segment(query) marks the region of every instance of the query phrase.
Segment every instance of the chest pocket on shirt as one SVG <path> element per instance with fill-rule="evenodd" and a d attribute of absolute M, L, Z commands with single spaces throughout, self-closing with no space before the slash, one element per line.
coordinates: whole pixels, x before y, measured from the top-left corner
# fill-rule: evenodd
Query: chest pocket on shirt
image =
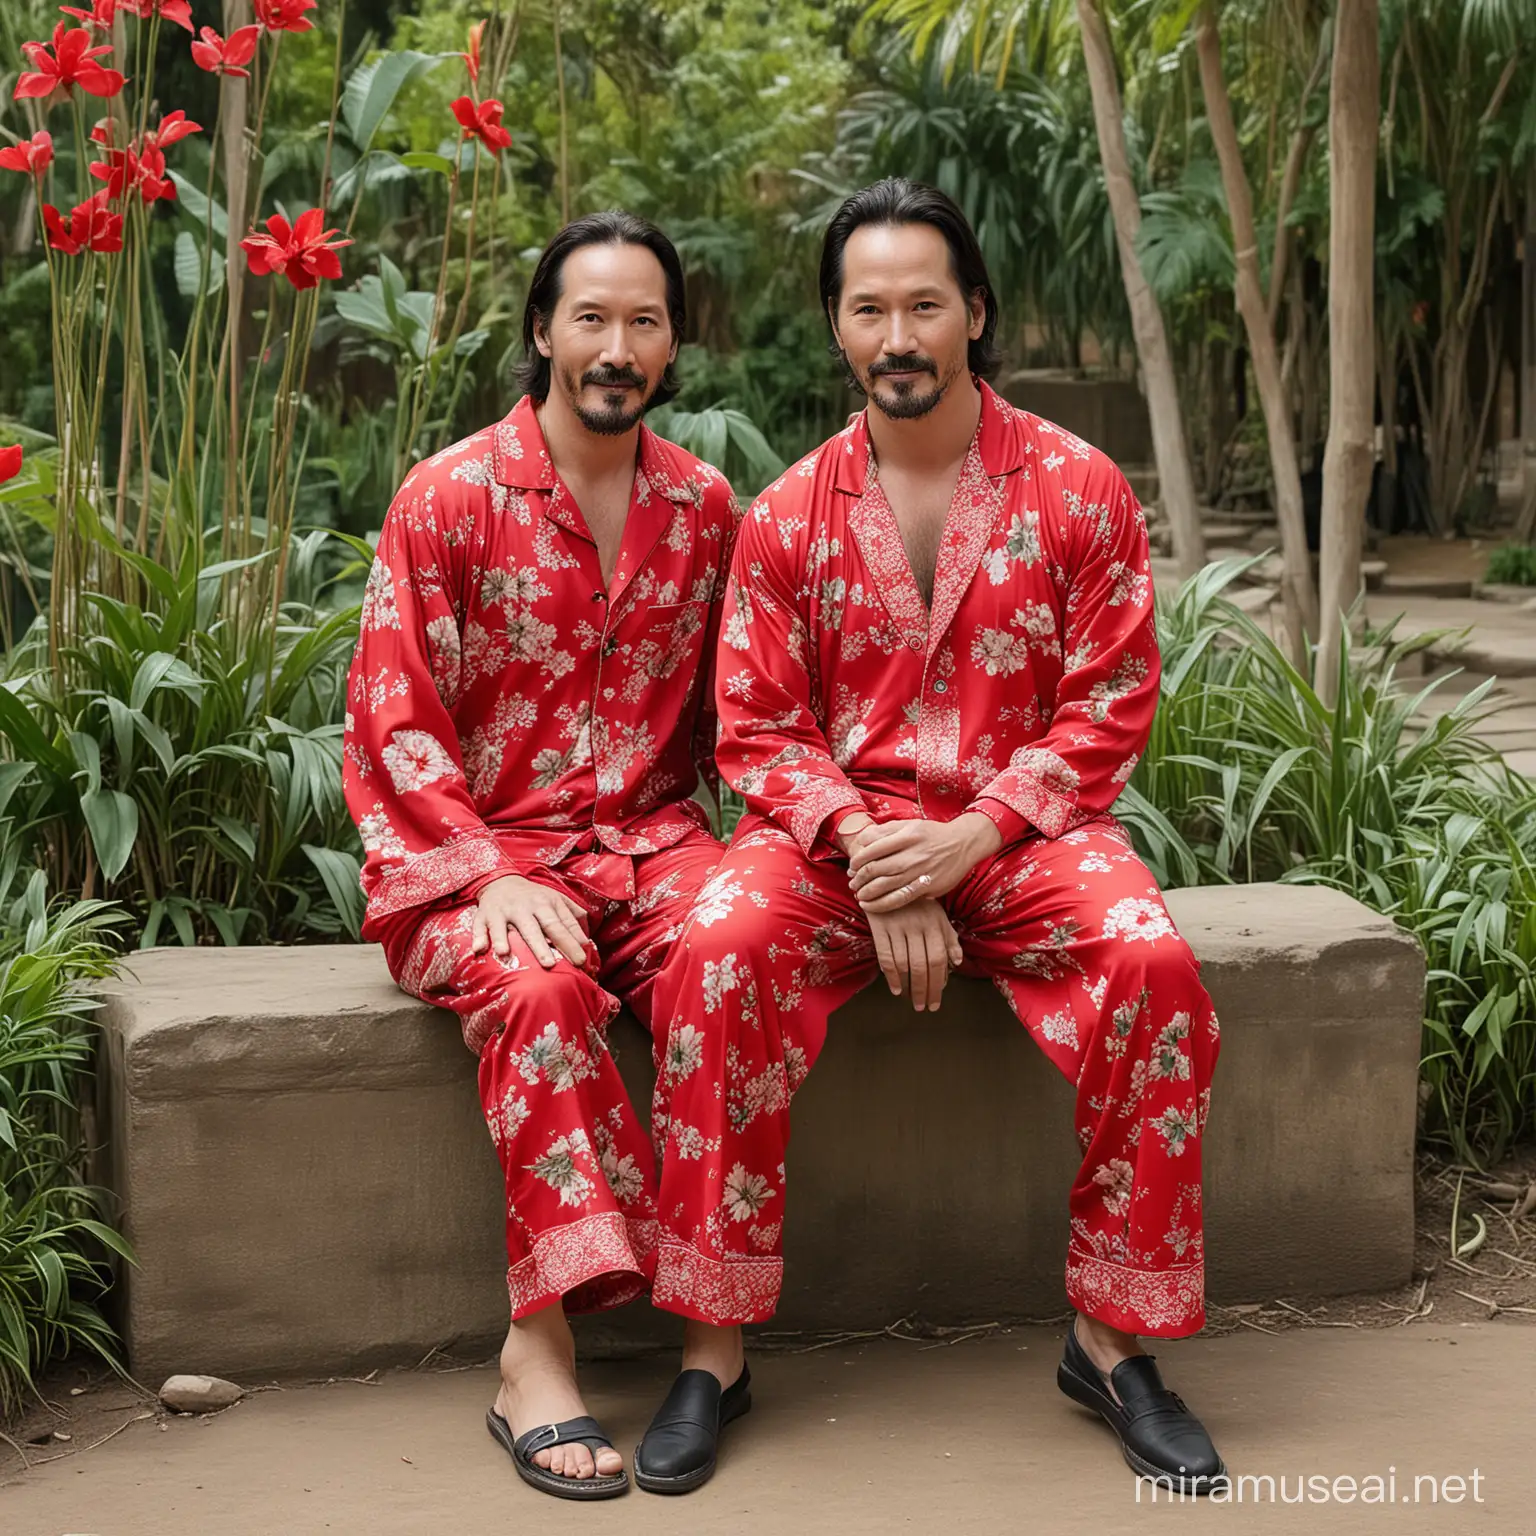
<path fill-rule="evenodd" d="M 649 679 L 671 678 L 683 667 L 690 674 L 698 671 L 708 607 L 707 601 L 690 600 L 673 604 L 651 605 L 633 614 L 631 664 L 635 671 Z"/>

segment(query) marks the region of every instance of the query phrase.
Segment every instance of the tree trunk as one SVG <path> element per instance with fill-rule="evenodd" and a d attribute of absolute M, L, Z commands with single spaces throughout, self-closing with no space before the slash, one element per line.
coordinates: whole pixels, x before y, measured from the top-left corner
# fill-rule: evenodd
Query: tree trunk
<path fill-rule="evenodd" d="M 1207 117 L 1219 160 L 1234 238 L 1237 306 L 1244 323 L 1267 433 L 1284 563 L 1283 593 L 1290 644 L 1298 664 L 1305 654 L 1305 636 L 1317 634 L 1317 606 L 1307 541 L 1298 460 L 1267 300 L 1261 284 L 1257 242 L 1248 183 L 1222 73 L 1219 36 L 1214 9 L 1208 1 L 1201 9 L 1197 26 L 1197 50 Z"/>
<path fill-rule="evenodd" d="M 1321 629 L 1316 678 L 1319 693 L 1329 704 L 1334 701 L 1346 610 L 1356 601 L 1360 587 L 1360 549 L 1374 457 L 1374 202 L 1380 85 L 1377 0 L 1339 0 L 1330 91 L 1329 421 L 1323 471 L 1320 601 Z"/>
<path fill-rule="evenodd" d="M 1099 0 L 1076 0 L 1082 45 L 1091 88 L 1099 148 L 1114 223 L 1122 273 L 1145 388 L 1162 504 L 1171 524 L 1175 557 L 1181 577 L 1191 576 L 1205 563 L 1204 542 L 1171 350 L 1160 306 L 1144 275 L 1135 246 L 1140 223 L 1139 198 L 1131 176 L 1125 140 L 1122 105 L 1111 44 Z"/>

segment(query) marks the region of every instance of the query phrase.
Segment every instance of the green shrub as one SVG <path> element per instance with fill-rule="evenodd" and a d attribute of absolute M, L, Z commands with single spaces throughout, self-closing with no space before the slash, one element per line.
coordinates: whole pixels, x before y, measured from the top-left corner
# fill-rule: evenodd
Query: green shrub
<path fill-rule="evenodd" d="M 1489 556 L 1484 577 L 1485 583 L 1536 586 L 1536 546 L 1524 544 L 1506 543 L 1495 548 Z"/>
<path fill-rule="evenodd" d="M 34 876 L 23 898 L 11 906 L 0 967 L 0 1423 L 10 1421 L 33 1388 L 40 1367 L 72 1350 L 83 1349 L 113 1362 L 114 1335 L 95 1304 L 111 1282 L 110 1255 L 131 1259 L 128 1248 L 104 1220 L 106 1196 L 81 1182 L 85 1143 L 79 1109 L 94 1047 L 90 985 L 110 971 L 114 916 L 105 903 L 85 901 L 49 915 L 42 910 L 43 882 Z"/>

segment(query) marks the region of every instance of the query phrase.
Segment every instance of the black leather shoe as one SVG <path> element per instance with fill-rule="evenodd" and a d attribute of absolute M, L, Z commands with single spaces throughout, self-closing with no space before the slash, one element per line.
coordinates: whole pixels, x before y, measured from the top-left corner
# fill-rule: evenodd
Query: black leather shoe
<path fill-rule="evenodd" d="M 750 1371 L 745 1365 L 735 1384 L 723 1390 L 712 1372 L 693 1368 L 680 1373 L 636 1450 L 634 1458 L 635 1481 L 640 1488 L 653 1493 L 681 1494 L 703 1485 L 715 1472 L 719 1433 L 726 1424 L 746 1413 L 751 1408 Z"/>
<path fill-rule="evenodd" d="M 1153 1355 L 1134 1356 L 1118 1363 L 1106 1378 L 1120 1401 L 1108 1391 L 1105 1374 L 1095 1366 L 1076 1337 L 1075 1322 L 1069 1331 L 1058 1375 L 1060 1389 L 1077 1402 L 1099 1413 L 1117 1433 L 1126 1463 L 1139 1475 L 1165 1481 L 1176 1492 L 1205 1495 L 1226 1487 L 1228 1472 L 1203 1426 L 1178 1395 L 1165 1387 Z"/>

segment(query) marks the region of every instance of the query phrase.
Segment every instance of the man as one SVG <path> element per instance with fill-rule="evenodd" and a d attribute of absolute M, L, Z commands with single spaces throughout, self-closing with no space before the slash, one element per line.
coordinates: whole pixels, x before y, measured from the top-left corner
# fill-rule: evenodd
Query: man
<path fill-rule="evenodd" d="M 461 1014 L 465 1042 L 478 1055 L 480 1098 L 505 1174 L 512 1323 L 501 1355 L 502 1387 L 487 1421 L 527 1482 L 563 1497 L 607 1498 L 628 1488 L 621 1459 L 583 1409 L 566 1312 L 615 1306 L 644 1293 L 653 1269 L 656 1234 L 653 1155 L 606 1047 L 606 1026 L 623 1003 L 649 1022 L 658 964 L 721 851 L 692 795 L 713 749 L 712 661 L 737 509 L 724 477 L 642 426 L 644 412 L 675 394 L 672 369 L 684 325 L 684 276 L 673 244 L 644 220 L 609 211 L 567 225 L 545 249 L 532 278 L 524 319 L 523 397 L 507 417 L 412 470 L 387 514 L 369 579 L 348 687 L 344 791 L 365 846 L 366 937 L 380 943 L 403 989 Z"/>
<path fill-rule="evenodd" d="M 1008 405 L 981 381 L 996 368 L 997 306 L 977 242 L 956 205 L 933 189 L 889 179 L 853 195 L 830 222 L 820 285 L 836 345 L 869 408 L 767 490 L 745 518 L 737 544 L 717 666 L 721 772 L 744 796 L 748 812 L 667 963 L 661 988 L 671 1015 L 654 1131 L 665 1139 L 654 1303 L 689 1318 L 684 1364 L 716 1383 L 696 1400 L 691 1429 L 665 1435 L 672 1476 L 709 1466 L 743 1368 L 739 1325 L 771 1316 L 780 1287 L 789 1098 L 818 1058 L 829 1015 L 876 974 L 931 1013 L 956 967 L 991 978 L 1047 1057 L 1077 1085 L 1075 1125 L 1084 1160 L 1071 1192 L 1066 1292 L 1076 1312 L 1058 1382 L 1115 1426 L 1131 1466 L 1204 1491 L 1225 1469 L 1199 1422 L 1164 1385 L 1137 1335 L 1183 1336 L 1203 1326 L 1200 1148 L 1219 1036 L 1210 1001 L 1154 881 L 1109 810 L 1146 745 L 1159 685 L 1147 536 L 1140 509 L 1114 464 L 1067 432 Z M 649 1466 L 649 1435 L 635 1465 Z"/>

